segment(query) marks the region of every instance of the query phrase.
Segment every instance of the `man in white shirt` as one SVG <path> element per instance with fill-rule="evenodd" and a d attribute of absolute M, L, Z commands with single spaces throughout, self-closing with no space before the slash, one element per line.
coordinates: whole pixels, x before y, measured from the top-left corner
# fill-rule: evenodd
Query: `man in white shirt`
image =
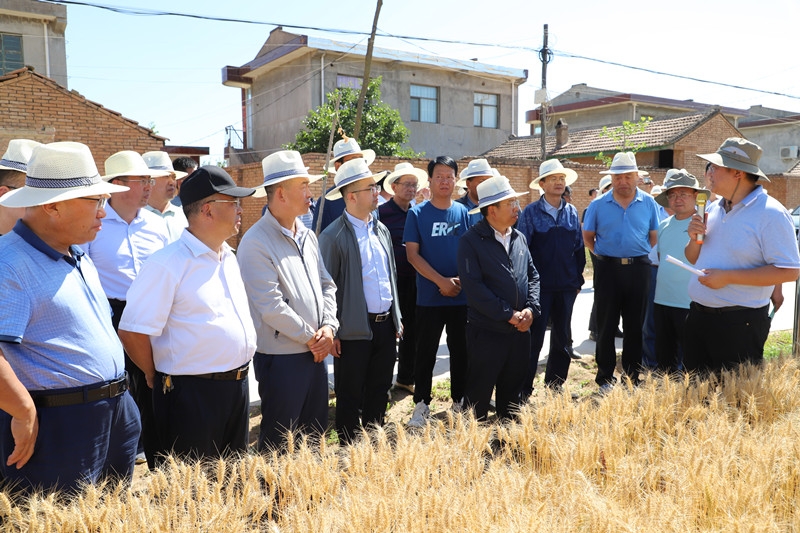
<path fill-rule="evenodd" d="M 142 156 L 149 169 L 167 172 L 165 176 L 156 177 L 145 209 L 161 217 L 166 225 L 170 242 L 176 242 L 187 226 L 188 222 L 182 209 L 171 202 L 176 196 L 178 192 L 178 182 L 187 176 L 186 172 L 178 171 L 174 169 L 168 154 L 162 151 L 152 151 L 146 153 Z"/>
<path fill-rule="evenodd" d="M 106 175 L 101 178 L 105 181 L 128 187 L 126 191 L 112 194 L 105 209 L 106 213 L 102 229 L 94 240 L 81 246 L 95 265 L 99 275 L 101 284 L 112 310 L 112 324 L 117 330 L 126 302 L 128 289 L 140 271 L 145 260 L 170 242 L 164 221 L 156 215 L 144 209 L 148 201 L 153 181 L 156 176 L 165 176 L 168 172 L 149 169 L 140 154 L 132 151 L 121 151 L 109 157 L 105 162 Z M 159 446 L 156 441 L 152 412 L 152 398 L 141 371 L 126 355 L 125 362 L 129 378 L 130 390 L 139 409 L 142 421 L 142 435 L 137 462 L 142 462 L 144 453 L 150 468 L 154 467 L 154 455 Z"/>
<path fill-rule="evenodd" d="M 144 373 L 148 387 L 153 388 L 153 404 L 156 426 L 163 451 L 196 458 L 212 457 L 246 451 L 249 431 L 248 417 L 249 391 L 247 376 L 250 362 L 256 348 L 256 337 L 238 264 L 231 248 L 224 240 L 239 233 L 242 213 L 240 199 L 254 194 L 254 189 L 238 187 L 224 170 L 215 166 L 203 166 L 182 186 L 181 200 L 190 225 L 178 241 L 155 253 L 146 263 L 128 292 L 129 300 L 120 324 L 119 334 L 130 357 Z"/>

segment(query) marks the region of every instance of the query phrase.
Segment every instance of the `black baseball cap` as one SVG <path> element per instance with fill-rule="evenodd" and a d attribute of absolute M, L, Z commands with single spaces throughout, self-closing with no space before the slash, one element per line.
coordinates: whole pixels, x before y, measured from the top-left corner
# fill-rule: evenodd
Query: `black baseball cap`
<path fill-rule="evenodd" d="M 256 192 L 254 188 L 239 187 L 225 170 L 215 165 L 205 165 L 197 169 L 183 180 L 179 195 L 182 205 L 188 205 L 218 193 L 236 197 L 247 197 L 252 195 Z"/>

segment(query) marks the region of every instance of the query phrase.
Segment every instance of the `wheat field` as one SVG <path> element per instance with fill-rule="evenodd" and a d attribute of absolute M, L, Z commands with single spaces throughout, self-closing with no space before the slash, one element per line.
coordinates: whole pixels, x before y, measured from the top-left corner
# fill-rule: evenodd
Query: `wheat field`
<path fill-rule="evenodd" d="M 52 495 L 15 502 L 0 492 L 0 530 L 34 532 L 176 532 L 317 531 L 512 532 L 544 527 L 549 531 L 625 532 L 630 531 L 800 531 L 800 365 L 795 358 L 776 358 L 759 367 L 747 366 L 717 382 L 680 383 L 654 378 L 635 390 L 617 386 L 610 395 L 574 402 L 568 394 L 547 397 L 525 406 L 518 422 L 500 426 L 479 424 L 469 417 L 448 417 L 415 434 L 393 423 L 349 448 L 297 440 L 280 453 L 205 464 L 187 464 L 175 460 L 131 486 L 92 485 L 74 498 L 62 501 Z"/>

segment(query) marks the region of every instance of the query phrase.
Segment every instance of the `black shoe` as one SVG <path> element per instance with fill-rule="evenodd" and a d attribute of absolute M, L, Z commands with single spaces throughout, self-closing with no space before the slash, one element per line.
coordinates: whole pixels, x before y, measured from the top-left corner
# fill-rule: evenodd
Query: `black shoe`
<path fill-rule="evenodd" d="M 624 335 L 621 329 L 619 328 L 617 328 L 615 335 L 616 338 L 623 338 Z"/>
<path fill-rule="evenodd" d="M 592 331 L 590 331 L 589 340 L 593 342 L 596 342 L 597 338 L 597 336 L 596 332 Z"/>
<path fill-rule="evenodd" d="M 582 356 L 574 351 L 574 350 L 573 346 L 569 346 L 568 349 L 569 354 L 571 359 L 574 360 L 578 360 L 582 358 Z"/>

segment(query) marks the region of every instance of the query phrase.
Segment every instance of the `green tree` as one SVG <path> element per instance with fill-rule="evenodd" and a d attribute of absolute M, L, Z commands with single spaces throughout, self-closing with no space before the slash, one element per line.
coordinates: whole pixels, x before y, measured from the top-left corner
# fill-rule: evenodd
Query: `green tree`
<path fill-rule="evenodd" d="M 652 119 L 652 117 L 640 117 L 639 122 L 624 121 L 620 127 L 610 129 L 605 125 L 599 135 L 601 137 L 610 137 L 617 144 L 616 151 L 620 152 L 624 151 L 637 152 L 647 147 L 647 145 L 644 141 L 637 144 L 631 141 L 631 137 L 637 133 L 643 133 Z M 603 162 L 607 167 L 611 166 L 613 158 L 605 155 L 603 151 L 595 156 L 595 159 Z"/>
<path fill-rule="evenodd" d="M 380 89 L 381 77 L 369 81 L 364 104 L 360 137 L 357 141 L 362 148 L 373 149 L 378 156 L 417 157 L 425 154 L 417 154 L 410 149 L 401 147 L 408 140 L 409 132 L 397 111 L 382 102 Z M 285 149 L 297 150 L 302 153 L 312 152 L 323 153 L 327 151 L 330 133 L 333 122 L 337 93 L 341 93 L 338 127 L 346 134 L 354 132 L 359 90 L 347 88 L 341 88 L 327 95 L 326 103 L 310 111 L 303 121 L 304 128 L 298 132 L 294 142 L 284 145 Z M 334 142 L 342 138 L 338 130 L 334 137 Z"/>

